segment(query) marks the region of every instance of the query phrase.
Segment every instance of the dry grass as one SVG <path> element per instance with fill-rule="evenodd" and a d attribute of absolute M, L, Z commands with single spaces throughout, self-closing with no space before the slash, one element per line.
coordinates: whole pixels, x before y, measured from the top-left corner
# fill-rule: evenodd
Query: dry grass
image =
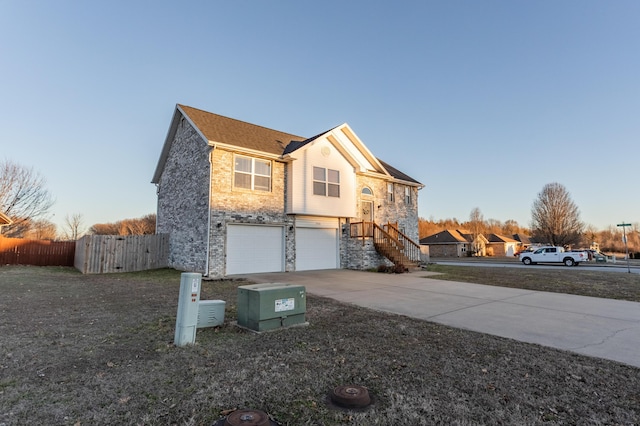
<path fill-rule="evenodd" d="M 180 275 L 177 271 L 163 270 L 132 274 L 85 276 L 67 268 L 0 267 L 0 335 L 0 425 L 46 424 L 57 425 L 212 425 L 224 410 L 239 408 L 264 409 L 283 425 L 578 424 L 634 424 L 640 416 L 639 370 L 629 366 L 394 315 L 372 311 L 312 296 L 308 300 L 307 327 L 257 334 L 239 330 L 229 323 L 235 319 L 236 287 L 243 282 L 213 281 L 203 283 L 203 298 L 227 300 L 227 318 L 223 327 L 198 331 L 197 344 L 183 349 L 172 346 Z M 376 398 L 372 408 L 363 412 L 336 410 L 327 404 L 327 395 L 333 387 L 349 383 L 367 386 Z"/>
<path fill-rule="evenodd" d="M 579 267 L 569 268 L 562 266 L 547 268 L 536 267 L 532 268 L 508 267 L 475 267 L 455 266 L 443 264 L 433 264 L 428 266 L 429 271 L 443 273 L 437 278 L 448 280 L 534 290 L 632 301 L 640 302 L 640 274 L 635 273 L 596 271 L 583 270 Z"/>

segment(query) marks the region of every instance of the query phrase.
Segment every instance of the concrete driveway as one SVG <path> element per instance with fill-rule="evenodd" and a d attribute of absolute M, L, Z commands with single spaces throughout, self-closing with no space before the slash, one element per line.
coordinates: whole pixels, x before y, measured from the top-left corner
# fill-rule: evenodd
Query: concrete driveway
<path fill-rule="evenodd" d="M 575 352 L 580 354 L 608 359 L 640 367 L 640 303 L 588 297 L 438 280 L 437 274 L 421 271 L 398 275 L 346 270 L 324 270 L 299 272 L 252 274 L 243 276 L 257 283 L 270 282 L 292 283 L 304 285 L 308 293 L 378 310 L 404 315 L 456 327 Z"/>

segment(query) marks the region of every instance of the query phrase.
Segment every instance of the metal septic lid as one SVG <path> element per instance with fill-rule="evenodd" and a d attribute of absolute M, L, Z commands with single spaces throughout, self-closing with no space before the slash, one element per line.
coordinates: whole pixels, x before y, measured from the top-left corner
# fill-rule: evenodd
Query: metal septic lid
<path fill-rule="evenodd" d="M 278 424 L 269 418 L 268 414 L 259 410 L 246 409 L 235 411 L 227 416 L 226 418 L 216 423 L 215 426 L 275 426 Z"/>
<path fill-rule="evenodd" d="M 371 404 L 371 398 L 368 389 L 363 386 L 357 385 L 342 385 L 344 386 L 339 386 L 333 389 L 330 396 L 332 402 L 344 408 L 364 408 Z"/>

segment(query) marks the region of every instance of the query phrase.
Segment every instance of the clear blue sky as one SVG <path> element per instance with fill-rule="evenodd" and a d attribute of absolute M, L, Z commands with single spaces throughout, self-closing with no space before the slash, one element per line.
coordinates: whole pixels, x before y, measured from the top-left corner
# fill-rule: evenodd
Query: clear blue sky
<path fill-rule="evenodd" d="M 150 183 L 176 102 L 290 133 L 311 136 L 347 121 L 374 154 L 425 184 L 419 198 L 419 214 L 426 218 L 467 220 L 472 209 L 478 206 L 486 219 L 513 220 L 529 225 L 531 205 L 544 185 L 556 181 L 566 186 L 586 223 L 602 229 L 623 221 L 640 223 L 640 1 L 389 1 L 65 1 L 0 0 L 0 156 L 40 171 L 56 201 L 51 219 L 60 225 L 67 214 L 81 213 L 87 226 L 156 212 L 155 187 Z"/>

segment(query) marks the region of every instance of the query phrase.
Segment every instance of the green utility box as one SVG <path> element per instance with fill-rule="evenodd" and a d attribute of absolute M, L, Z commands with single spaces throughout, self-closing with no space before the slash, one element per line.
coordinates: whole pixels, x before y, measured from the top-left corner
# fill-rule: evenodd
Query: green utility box
<path fill-rule="evenodd" d="M 305 324 L 306 302 L 306 290 L 304 286 L 292 284 L 278 283 L 265 283 L 238 287 L 238 325 L 256 331 L 264 331 L 297 325 Z"/>

